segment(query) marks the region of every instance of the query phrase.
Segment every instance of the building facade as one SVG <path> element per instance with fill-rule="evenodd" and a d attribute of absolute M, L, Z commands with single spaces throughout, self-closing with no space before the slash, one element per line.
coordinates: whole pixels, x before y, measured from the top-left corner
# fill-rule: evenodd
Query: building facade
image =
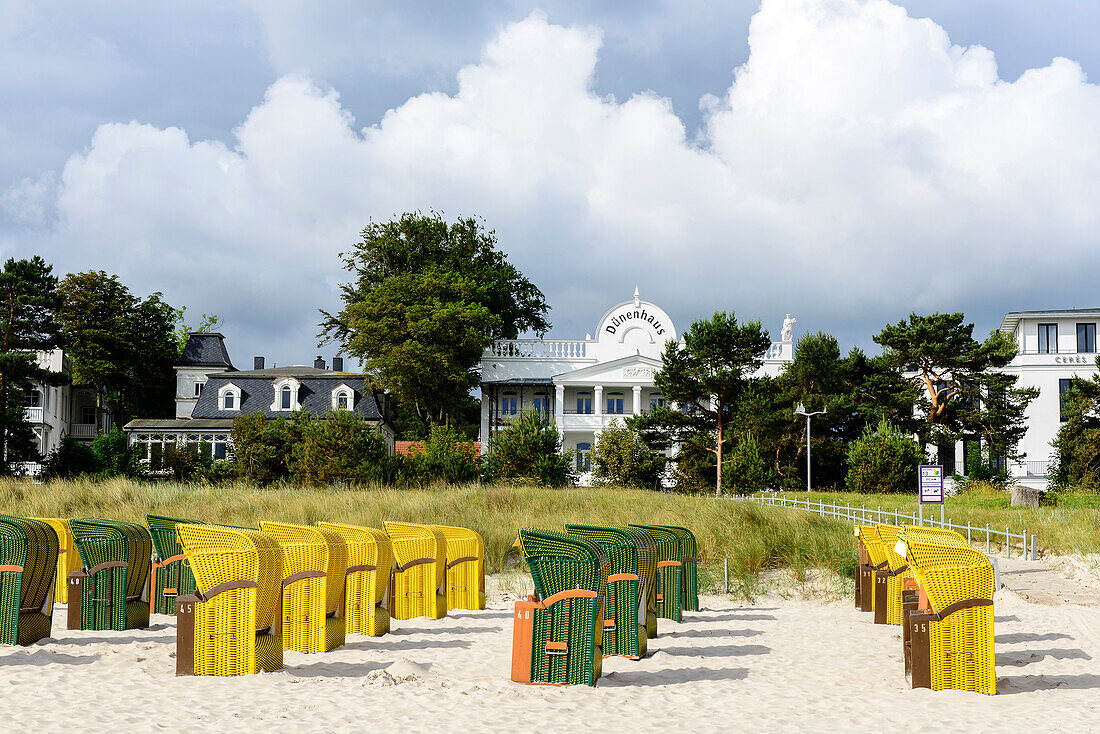
<path fill-rule="evenodd" d="M 343 371 L 342 358 L 334 358 L 331 370 L 319 356 L 312 367 L 301 365 L 265 368 L 263 357 L 255 357 L 252 370 L 242 371 L 233 367 L 221 333 L 192 333 L 176 367 L 176 417 L 167 419 L 135 419 L 125 426 L 130 443 L 138 448 L 142 460 L 155 462 L 166 446 L 198 445 L 216 461 L 232 458 L 231 430 L 233 421 L 237 416 L 258 413 L 271 420 L 292 415 L 301 408 L 318 417 L 340 410 L 352 411 L 378 428 L 392 453 L 394 440 L 388 394 L 365 389 L 365 375 Z"/>
<path fill-rule="evenodd" d="M 1001 331 L 1015 337 L 1018 354 L 1002 371 L 1018 376 L 1017 387 L 1038 387 L 1039 395 L 1027 408 L 1026 418 L 1027 432 L 1017 447 L 1020 460 L 1007 462 L 1009 473 L 1018 478 L 1046 478 L 1053 452 L 1053 442 L 1062 423 L 1064 398 L 1072 378 L 1088 379 L 1097 373 L 1097 326 L 1100 322 L 1100 309 L 1073 309 L 1069 310 L 1023 311 L 1006 313 L 1001 325 Z"/>
<path fill-rule="evenodd" d="M 577 454 L 577 467 L 584 481 L 590 466 L 588 455 L 600 433 L 614 421 L 641 414 L 666 401 L 652 380 L 662 365 L 662 354 L 667 341 L 680 339 L 672 319 L 657 304 L 642 300 L 636 288 L 634 297 L 609 308 L 597 322 L 595 335 L 576 340 L 546 339 L 497 340 L 483 354 L 481 365 L 481 445 L 491 452 L 493 436 L 525 411 L 533 410 L 553 420 L 563 439 L 565 451 Z M 772 342 L 760 373 L 774 376 L 793 359 L 792 319 L 788 313 L 780 341 Z"/>
<path fill-rule="evenodd" d="M 45 456 L 58 447 L 63 437 L 68 435 L 77 440 L 90 442 L 100 433 L 109 431 L 113 425 L 111 411 L 104 400 L 97 421 L 96 394 L 94 387 L 83 385 L 70 385 L 54 386 L 37 382 L 26 394 L 24 412 L 35 434 L 39 453 Z M 71 377 L 72 373 L 71 361 L 62 349 L 35 352 L 36 363 L 40 368 Z M 38 462 L 29 461 L 21 463 L 19 467 L 24 473 L 33 475 L 38 473 L 40 466 Z"/>

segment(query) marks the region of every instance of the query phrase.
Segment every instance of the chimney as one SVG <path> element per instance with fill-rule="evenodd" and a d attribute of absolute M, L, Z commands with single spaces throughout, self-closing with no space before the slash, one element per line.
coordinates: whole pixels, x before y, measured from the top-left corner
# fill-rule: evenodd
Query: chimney
<path fill-rule="evenodd" d="M 263 370 L 265 363 L 265 358 L 262 356 L 254 356 L 254 370 Z"/>
<path fill-rule="evenodd" d="M 324 360 L 321 356 L 317 356 L 314 362 L 314 368 L 324 370 L 326 366 Z"/>
<path fill-rule="evenodd" d="M 339 372 L 343 372 L 343 357 L 333 357 L 332 362 L 332 367 L 333 371 Z"/>

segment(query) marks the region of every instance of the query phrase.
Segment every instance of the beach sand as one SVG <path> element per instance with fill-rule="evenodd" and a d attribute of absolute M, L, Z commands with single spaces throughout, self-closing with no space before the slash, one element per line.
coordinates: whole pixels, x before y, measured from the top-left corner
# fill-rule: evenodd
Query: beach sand
<path fill-rule="evenodd" d="M 0 648 L 0 711 L 8 731 L 63 732 L 95 730 L 197 732 L 412 730 L 513 732 L 580 730 L 626 731 L 871 732 L 1100 731 L 1100 607 L 1034 604 L 1005 589 L 995 599 L 998 696 L 906 689 L 898 626 L 877 626 L 847 603 L 795 600 L 773 595 L 758 597 L 750 607 L 713 595 L 702 600 L 706 611 L 686 613 L 682 625 L 662 619 L 649 656 L 639 662 L 609 657 L 597 688 L 525 686 L 509 682 L 512 582 L 495 584 L 490 608 L 480 612 L 455 611 L 445 619 L 394 621 L 394 633 L 377 639 L 352 634 L 344 647 L 325 654 L 286 653 L 284 671 L 236 678 L 174 677 L 175 619 L 157 615 L 150 629 L 124 632 L 71 632 L 64 629 L 64 606 L 55 611 L 55 637 L 26 648 Z"/>

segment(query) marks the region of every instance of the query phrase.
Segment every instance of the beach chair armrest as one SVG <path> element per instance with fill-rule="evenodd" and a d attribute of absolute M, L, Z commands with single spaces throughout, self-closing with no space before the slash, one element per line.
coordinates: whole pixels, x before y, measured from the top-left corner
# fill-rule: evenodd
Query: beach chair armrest
<path fill-rule="evenodd" d="M 547 608 L 555 604 L 560 601 L 573 598 L 586 598 L 590 599 L 599 597 L 597 592 L 581 589 L 574 589 L 560 592 L 549 597 L 541 602 L 542 608 Z"/>
<path fill-rule="evenodd" d="M 429 563 L 435 563 L 437 559 L 429 557 L 425 557 L 412 560 L 405 564 L 401 564 L 394 561 L 394 570 L 398 572 L 404 572 L 416 566 Z"/>
<path fill-rule="evenodd" d="M 282 582 L 282 587 L 285 588 L 299 581 L 311 578 L 324 578 L 328 575 L 324 571 L 312 570 L 299 572 L 285 578 Z"/>
<path fill-rule="evenodd" d="M 462 563 L 470 561 L 475 561 L 480 560 L 475 556 L 467 556 L 448 561 L 445 568 L 449 569 Z"/>
<path fill-rule="evenodd" d="M 621 581 L 638 581 L 639 579 L 638 575 L 629 573 L 621 573 L 617 574 L 608 575 L 607 583 L 609 584 Z"/>
<path fill-rule="evenodd" d="M 682 566 L 682 563 L 678 561 L 661 561 L 656 564 L 658 569 L 666 567 L 678 567 Z"/>
<path fill-rule="evenodd" d="M 365 572 L 376 571 L 377 567 L 373 565 L 367 564 L 360 565 L 350 566 L 346 569 L 346 575 L 358 572 Z"/>
<path fill-rule="evenodd" d="M 250 580 L 243 579 L 224 582 L 216 585 L 206 592 L 195 591 L 194 596 L 197 601 L 206 602 L 224 592 L 241 589 L 259 588 L 257 582 Z"/>

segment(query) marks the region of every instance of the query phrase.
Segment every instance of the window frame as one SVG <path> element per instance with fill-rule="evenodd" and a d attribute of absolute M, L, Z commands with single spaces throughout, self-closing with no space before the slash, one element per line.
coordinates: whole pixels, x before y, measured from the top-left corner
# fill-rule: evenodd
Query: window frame
<path fill-rule="evenodd" d="M 591 456 L 592 444 L 589 442 L 578 442 L 576 445 L 576 471 L 584 473 L 591 471 Z"/>
<path fill-rule="evenodd" d="M 1056 322 L 1053 323 L 1037 323 L 1037 349 L 1039 354 L 1058 354 L 1058 326 Z M 1051 331 L 1053 331 L 1053 342 L 1051 339 Z"/>
<path fill-rule="evenodd" d="M 1076 322 L 1077 350 L 1077 354 L 1096 354 L 1096 322 Z M 1082 349 L 1082 330 L 1084 330 L 1084 343 L 1085 349 Z"/>
<path fill-rule="evenodd" d="M 625 397 L 623 392 L 611 392 L 606 394 L 606 415 L 623 415 L 625 407 Z M 613 401 L 618 401 L 617 410 L 613 410 Z"/>
<path fill-rule="evenodd" d="M 1068 391 L 1072 385 L 1073 378 L 1059 378 L 1059 423 L 1065 423 L 1068 419 L 1066 413 L 1066 398 Z"/>
<path fill-rule="evenodd" d="M 588 415 L 593 414 L 593 392 L 583 391 L 577 393 L 577 409 L 576 413 L 582 415 Z"/>
<path fill-rule="evenodd" d="M 518 415 L 518 394 L 514 391 L 508 391 L 501 394 L 501 416 L 514 416 Z"/>

